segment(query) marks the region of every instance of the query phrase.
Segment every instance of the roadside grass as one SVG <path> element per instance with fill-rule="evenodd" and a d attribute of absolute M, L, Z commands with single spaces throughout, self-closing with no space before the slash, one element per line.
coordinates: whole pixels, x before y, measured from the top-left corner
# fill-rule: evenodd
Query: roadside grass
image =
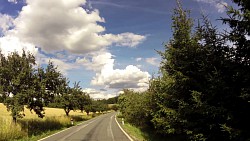
<path fill-rule="evenodd" d="M 118 121 L 120 125 L 131 138 L 135 141 L 167 141 L 165 140 L 174 141 L 181 141 L 181 139 L 175 136 L 161 136 L 151 129 L 141 129 L 135 126 L 130 124 L 131 123 L 126 122 L 126 120 L 124 121 L 124 125 L 122 125 L 122 120 L 123 116 L 119 114 L 117 116 L 117 121 Z"/>
<path fill-rule="evenodd" d="M 37 117 L 36 113 L 32 113 L 27 109 L 25 109 L 25 117 L 21 119 L 18 119 L 17 124 L 13 123 L 9 112 L 7 111 L 5 106 L 1 103 L 0 104 L 0 141 L 10 141 L 14 140 L 23 141 L 31 141 L 38 140 L 42 138 L 52 134 L 63 129 L 67 128 L 71 126 L 71 117 L 73 120 L 75 125 L 83 121 L 90 119 L 95 116 L 98 116 L 93 114 L 87 115 L 86 113 L 82 113 L 79 111 L 71 111 L 69 117 L 65 116 L 64 110 L 63 109 L 51 108 L 46 108 L 45 113 L 45 118 L 42 119 Z"/>
<path fill-rule="evenodd" d="M 22 130 L 21 126 L 18 124 L 14 124 L 11 119 L 12 118 L 4 118 L 0 117 L 0 141 L 12 140 L 21 138 L 27 136 L 27 133 L 26 132 Z"/>

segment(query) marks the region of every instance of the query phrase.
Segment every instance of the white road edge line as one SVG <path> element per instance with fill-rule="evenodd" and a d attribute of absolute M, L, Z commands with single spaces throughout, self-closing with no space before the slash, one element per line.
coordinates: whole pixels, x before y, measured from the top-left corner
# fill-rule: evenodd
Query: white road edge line
<path fill-rule="evenodd" d="M 112 129 L 112 119 L 114 116 L 114 115 L 110 117 L 110 125 L 109 126 L 112 138 L 113 141 L 115 141 Z"/>
<path fill-rule="evenodd" d="M 78 126 L 82 124 L 86 124 L 84 123 L 89 122 L 89 120 L 87 120 L 83 122 L 78 124 L 71 127 L 58 132 L 54 134 L 48 136 L 44 138 L 38 140 L 36 141 L 41 141 L 53 136 L 65 131 L 66 131 L 76 126 Z M 94 118 L 92 119 L 94 120 L 87 124 L 89 124 L 93 122 L 99 118 L 101 116 L 96 117 L 98 118 Z"/>
<path fill-rule="evenodd" d="M 116 114 L 115 116 L 115 120 L 117 124 L 123 133 L 127 136 L 130 141 L 134 141 L 133 140 L 122 128 L 118 122 L 116 118 Z"/>

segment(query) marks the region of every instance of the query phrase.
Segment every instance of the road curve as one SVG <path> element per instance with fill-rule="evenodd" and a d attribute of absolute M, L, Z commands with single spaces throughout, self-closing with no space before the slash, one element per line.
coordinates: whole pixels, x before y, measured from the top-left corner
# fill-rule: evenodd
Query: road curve
<path fill-rule="evenodd" d="M 117 124 L 115 120 L 115 114 L 117 114 L 113 112 L 108 114 L 102 115 L 87 121 L 79 125 L 75 126 L 63 131 L 40 140 L 38 141 L 130 141 L 126 135 L 121 131 Z"/>

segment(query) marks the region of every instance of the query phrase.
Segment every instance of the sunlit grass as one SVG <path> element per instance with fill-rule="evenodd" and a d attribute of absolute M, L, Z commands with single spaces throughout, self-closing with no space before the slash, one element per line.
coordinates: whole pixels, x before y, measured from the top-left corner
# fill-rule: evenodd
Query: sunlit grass
<path fill-rule="evenodd" d="M 72 117 L 76 123 L 77 122 L 87 120 L 93 117 L 91 116 L 93 115 L 87 116 L 87 114 L 86 113 L 82 113 L 79 111 L 71 111 L 70 113 L 70 117 L 65 116 L 65 113 L 63 109 L 51 108 L 45 108 L 45 118 L 42 119 L 37 117 L 36 113 L 32 113 L 27 109 L 25 107 L 25 117 L 21 119 L 18 119 L 17 124 L 13 123 L 12 118 L 10 115 L 10 112 L 7 111 L 5 106 L 1 103 L 0 104 L 0 141 L 17 140 L 36 140 L 52 133 L 56 130 L 58 130 L 66 128 L 72 126 L 70 121 Z"/>
<path fill-rule="evenodd" d="M 0 141 L 12 140 L 21 138 L 28 135 L 27 134 L 26 132 L 22 130 L 21 126 L 18 124 L 13 123 L 11 119 L 12 118 L 2 118 L 1 116 L 0 121 Z"/>
<path fill-rule="evenodd" d="M 48 117 L 60 116 L 64 116 L 65 114 L 64 110 L 62 109 L 55 108 L 51 108 L 45 107 L 45 118 Z M 4 117 L 10 117 L 10 112 L 8 112 L 4 104 L 0 103 L 0 117 L 6 118 Z M 25 116 L 23 119 L 26 119 L 37 118 L 37 115 L 35 113 L 30 111 L 29 109 L 25 108 L 24 112 Z M 86 113 L 81 113 L 80 110 L 75 110 L 77 111 L 71 111 L 69 114 L 73 116 L 80 115 L 86 115 Z"/>

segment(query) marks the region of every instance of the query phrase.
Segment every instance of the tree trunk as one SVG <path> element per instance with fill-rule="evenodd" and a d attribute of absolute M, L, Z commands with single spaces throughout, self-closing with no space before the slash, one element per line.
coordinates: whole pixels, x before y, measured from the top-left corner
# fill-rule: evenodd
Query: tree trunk
<path fill-rule="evenodd" d="M 17 118 L 15 117 L 13 117 L 13 121 L 16 125 L 17 121 Z"/>
<path fill-rule="evenodd" d="M 70 116 L 69 115 L 70 110 L 68 109 L 64 109 L 64 110 L 66 114 L 66 116 Z"/>
<path fill-rule="evenodd" d="M 69 116 L 69 111 L 66 111 L 66 116 Z"/>

